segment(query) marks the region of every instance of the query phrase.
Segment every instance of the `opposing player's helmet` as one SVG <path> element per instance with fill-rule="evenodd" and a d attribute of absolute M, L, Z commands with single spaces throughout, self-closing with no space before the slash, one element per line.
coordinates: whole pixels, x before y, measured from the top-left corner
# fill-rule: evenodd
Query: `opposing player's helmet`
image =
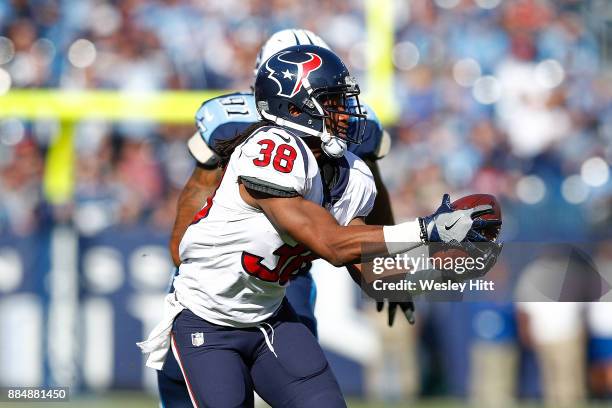
<path fill-rule="evenodd" d="M 346 152 L 347 142 L 360 143 L 363 137 L 365 115 L 361 111 L 358 99 L 359 86 L 339 57 L 329 50 L 318 46 L 307 45 L 290 47 L 273 55 L 260 66 L 255 83 L 255 97 L 258 111 L 263 118 L 279 125 L 299 131 L 305 136 L 315 136 L 321 138 L 323 151 L 331 157 L 340 157 Z"/>
<path fill-rule="evenodd" d="M 254 76 L 256 76 L 258 70 L 262 63 L 266 61 L 270 57 L 280 51 L 293 46 L 300 45 L 314 45 L 322 47 L 329 50 L 330 48 L 319 36 L 308 30 L 300 29 L 286 29 L 274 33 L 262 46 L 257 56 L 254 72 Z"/>

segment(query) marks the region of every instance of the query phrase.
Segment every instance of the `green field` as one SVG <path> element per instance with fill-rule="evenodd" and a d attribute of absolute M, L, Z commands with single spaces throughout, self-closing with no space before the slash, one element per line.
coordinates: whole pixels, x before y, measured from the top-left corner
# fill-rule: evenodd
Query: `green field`
<path fill-rule="evenodd" d="M 89 408 L 121 408 L 125 407 L 142 408 L 158 407 L 158 400 L 152 396 L 141 393 L 112 393 L 114 394 L 95 395 L 75 397 L 69 403 L 30 403 L 26 402 L 12 403 L 0 403 L 0 407 L 31 408 L 41 408 L 45 407 L 64 408 L 84 407 Z M 423 400 L 401 403 L 368 402 L 361 400 L 348 400 L 348 406 L 352 408 L 466 408 L 470 405 L 458 400 L 446 399 L 427 399 Z M 523 403 L 515 406 L 518 408 L 536 408 L 543 407 L 543 405 L 536 403 Z M 609 404 L 589 404 L 582 407 L 587 408 L 595 408 L 609 406 Z"/>

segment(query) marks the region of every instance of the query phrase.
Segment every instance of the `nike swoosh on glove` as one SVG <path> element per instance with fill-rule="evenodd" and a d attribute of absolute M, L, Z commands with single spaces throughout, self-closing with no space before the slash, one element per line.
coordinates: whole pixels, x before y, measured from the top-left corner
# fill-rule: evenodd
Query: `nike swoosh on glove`
<path fill-rule="evenodd" d="M 480 205 L 470 209 L 456 210 L 452 208 L 449 194 L 444 194 L 441 205 L 432 215 L 420 218 L 421 231 L 422 239 L 426 242 L 447 242 L 455 241 L 460 242 L 464 241 L 472 229 L 474 223 L 474 219 L 486 214 L 493 212 L 492 205 Z"/>

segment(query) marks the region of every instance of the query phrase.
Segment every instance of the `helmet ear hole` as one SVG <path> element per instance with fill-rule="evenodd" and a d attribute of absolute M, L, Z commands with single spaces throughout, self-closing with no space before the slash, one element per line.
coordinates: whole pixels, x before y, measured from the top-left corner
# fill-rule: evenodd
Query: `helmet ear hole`
<path fill-rule="evenodd" d="M 289 103 L 288 106 L 288 111 L 291 116 L 295 117 L 299 116 L 302 112 L 302 110 L 292 103 Z"/>

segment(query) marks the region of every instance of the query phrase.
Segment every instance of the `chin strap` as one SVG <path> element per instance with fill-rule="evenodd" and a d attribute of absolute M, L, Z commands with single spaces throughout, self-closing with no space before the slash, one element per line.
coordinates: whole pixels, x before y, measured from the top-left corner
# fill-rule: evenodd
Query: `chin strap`
<path fill-rule="evenodd" d="M 321 146 L 323 151 L 329 156 L 333 158 L 338 158 L 343 157 L 347 150 L 347 145 L 346 141 L 337 137 L 333 136 L 326 132 L 321 136 L 322 145 Z"/>
<path fill-rule="evenodd" d="M 336 136 L 331 135 L 327 130 L 325 122 L 323 120 L 323 128 L 319 136 L 322 142 L 321 147 L 325 154 L 332 158 L 339 158 L 343 156 L 347 149 L 347 145 L 346 141 Z M 303 78 L 302 84 L 309 96 L 312 103 L 319 113 L 319 114 L 323 116 L 325 115 L 325 111 L 315 98 L 312 98 L 312 88 L 307 78 Z"/>

